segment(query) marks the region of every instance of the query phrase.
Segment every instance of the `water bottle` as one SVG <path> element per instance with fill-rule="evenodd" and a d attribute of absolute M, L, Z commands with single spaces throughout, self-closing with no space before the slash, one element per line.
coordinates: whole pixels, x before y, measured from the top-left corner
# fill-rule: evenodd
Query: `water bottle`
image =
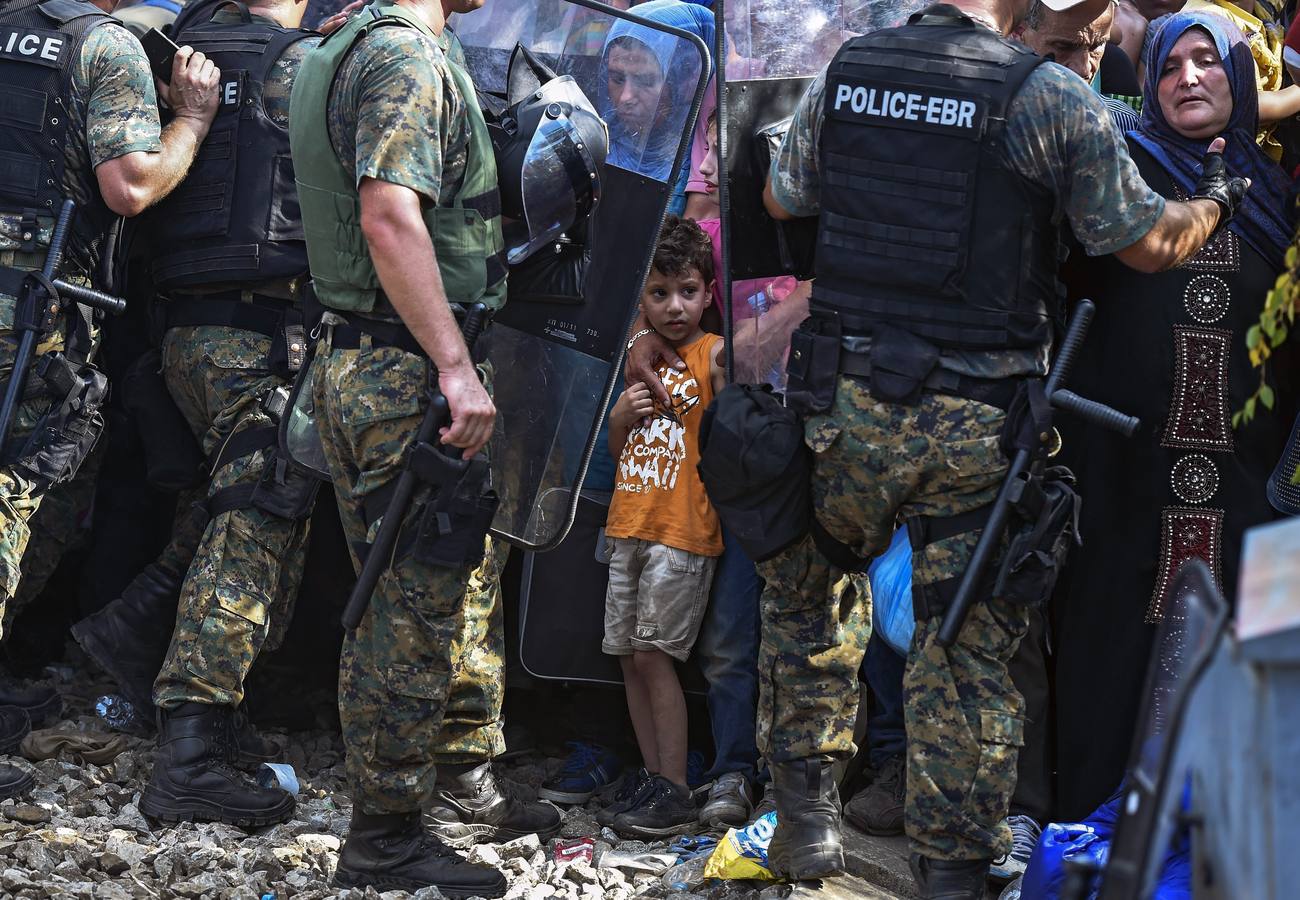
<path fill-rule="evenodd" d="M 115 731 L 129 731 L 136 724 L 138 717 L 134 705 L 128 700 L 117 694 L 110 694 L 99 697 L 96 702 L 95 709 L 98 716 L 105 721 L 109 728 Z"/>

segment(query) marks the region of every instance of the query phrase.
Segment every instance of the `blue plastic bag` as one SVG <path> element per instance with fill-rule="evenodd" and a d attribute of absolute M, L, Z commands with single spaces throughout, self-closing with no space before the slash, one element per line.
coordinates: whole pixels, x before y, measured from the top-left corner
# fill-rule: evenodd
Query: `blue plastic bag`
<path fill-rule="evenodd" d="M 873 628 L 894 651 L 904 656 L 908 656 L 915 626 L 912 597 L 912 550 L 906 527 L 896 529 L 887 551 L 873 560 L 868 569 L 873 608 Z"/>

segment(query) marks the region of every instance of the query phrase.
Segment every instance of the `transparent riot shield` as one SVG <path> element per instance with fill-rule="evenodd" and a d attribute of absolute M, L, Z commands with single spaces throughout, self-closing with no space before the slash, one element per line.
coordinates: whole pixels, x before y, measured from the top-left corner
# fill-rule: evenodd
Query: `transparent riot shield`
<path fill-rule="evenodd" d="M 1178 821 L 1184 791 L 1180 772 L 1175 769 L 1180 734 L 1193 691 L 1210 662 L 1226 629 L 1228 609 L 1207 566 L 1197 559 L 1181 567 L 1175 581 L 1173 597 L 1158 632 L 1147 677 L 1144 704 L 1140 715 L 1125 786 L 1122 813 L 1103 874 L 1101 900 L 1133 900 L 1151 895 Z"/>
<path fill-rule="evenodd" d="M 931 4 L 929 0 L 804 0 L 796 17 L 785 0 L 716 0 L 715 5 L 724 21 L 725 50 L 716 55 L 728 61 L 719 74 L 716 102 L 706 101 L 706 121 L 716 106 L 718 167 L 725 175 L 718 184 L 723 212 L 721 231 L 724 242 L 724 300 L 730 303 L 730 346 L 735 381 L 783 386 L 784 361 L 791 333 L 807 313 L 817 222 L 813 219 L 778 224 L 766 212 L 761 198 L 772 160 L 799 102 L 816 76 L 826 67 L 845 40 L 863 33 L 903 24 L 911 14 Z"/>
<path fill-rule="evenodd" d="M 496 2 L 452 19 L 478 90 L 505 96 L 508 60 L 520 43 L 560 75 L 568 75 L 594 104 L 610 130 L 610 150 L 600 178 L 600 199 L 589 222 L 536 251 L 511 271 L 508 301 L 480 342 L 492 367 L 497 418 L 490 453 L 500 505 L 492 532 L 522 548 L 545 551 L 560 543 L 573 522 L 580 490 L 602 433 L 604 413 L 621 378 L 622 354 L 673 186 L 687 153 L 711 66 L 709 51 L 697 37 L 652 23 L 594 0 L 538 0 L 526 3 Z"/>

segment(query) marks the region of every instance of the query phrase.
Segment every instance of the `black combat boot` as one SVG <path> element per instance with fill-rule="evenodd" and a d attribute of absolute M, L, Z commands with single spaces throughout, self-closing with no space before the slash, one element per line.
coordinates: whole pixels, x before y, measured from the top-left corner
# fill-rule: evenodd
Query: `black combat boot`
<path fill-rule="evenodd" d="M 497 784 L 490 761 L 472 768 L 465 766 L 438 766 L 437 791 L 425 819 L 428 829 L 446 844 L 463 849 L 480 842 L 504 842 L 530 834 L 537 834 L 540 840 L 545 841 L 557 832 L 562 824 L 562 815 L 556 807 L 544 802 L 528 802 L 515 797 Z"/>
<path fill-rule="evenodd" d="M 62 697 L 54 688 L 40 683 L 23 681 L 8 675 L 0 675 L 0 706 L 20 707 L 27 715 L 31 727 L 36 727 L 58 716 L 63 707 Z"/>
<path fill-rule="evenodd" d="M 775 763 L 770 766 L 777 809 L 777 826 L 770 843 L 768 852 L 770 867 L 774 873 L 797 881 L 826 877 L 841 873 L 845 867 L 841 840 L 840 803 L 831 760 L 826 757 L 813 757 L 784 763 Z"/>
<path fill-rule="evenodd" d="M 30 725 L 27 713 L 21 707 L 7 706 L 0 706 L 0 754 L 10 755 L 16 752 L 22 740 L 30 731 Z M 8 799 L 22 795 L 34 785 L 34 779 L 32 775 L 12 765 L 0 763 L 0 799 Z"/>
<path fill-rule="evenodd" d="M 262 764 L 275 761 L 283 755 L 283 747 L 277 742 L 259 733 L 249 720 L 242 706 L 235 709 L 230 717 L 229 746 L 230 752 L 228 761 L 241 768 L 256 769 Z"/>
<path fill-rule="evenodd" d="M 144 814 L 164 822 L 199 821 L 219 822 L 242 827 L 254 827 L 280 823 L 290 818 L 295 808 L 294 797 L 280 788 L 263 788 L 230 766 L 231 709 L 227 707 L 196 703 L 186 703 L 169 712 L 160 711 L 158 750 L 151 779 L 141 797 L 139 807 Z"/>
<path fill-rule="evenodd" d="M 153 685 L 165 660 L 174 628 L 179 595 L 184 573 L 177 576 L 154 563 L 145 568 L 124 590 L 121 596 L 96 613 L 74 624 L 71 631 L 80 646 L 117 684 L 123 696 L 136 707 L 142 721 L 147 721 L 153 707 L 152 696 Z"/>
<path fill-rule="evenodd" d="M 944 861 L 913 854 L 910 858 L 911 871 L 920 891 L 921 900 L 982 900 L 986 893 L 986 882 L 990 866 L 990 860 L 980 860 Z"/>
<path fill-rule="evenodd" d="M 473 897 L 495 898 L 503 895 L 507 888 L 506 879 L 496 869 L 467 862 L 424 829 L 419 812 L 388 814 L 367 814 L 354 804 L 349 830 L 341 850 L 334 878 L 335 886 L 352 888 L 374 887 L 378 891 L 402 890 L 414 893 L 424 887 L 434 887 L 451 900 Z"/>

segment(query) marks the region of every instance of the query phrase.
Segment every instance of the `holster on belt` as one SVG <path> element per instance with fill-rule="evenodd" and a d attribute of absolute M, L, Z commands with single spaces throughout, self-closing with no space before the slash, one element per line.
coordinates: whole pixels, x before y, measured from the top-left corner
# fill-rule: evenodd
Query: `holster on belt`
<path fill-rule="evenodd" d="M 870 391 L 873 397 L 886 402 L 913 405 L 919 400 L 927 379 L 938 365 L 939 348 L 927 341 L 893 325 L 878 325 L 872 329 L 870 351 Z"/>
<path fill-rule="evenodd" d="M 420 443 L 413 447 L 408 457 L 407 465 L 420 481 L 429 487 L 427 496 L 417 502 L 413 529 L 408 526 L 398 541 L 396 555 L 399 559 L 408 555 L 427 565 L 456 569 L 475 567 L 483 560 L 485 539 L 494 517 L 499 500 L 491 485 L 488 457 L 482 452 L 469 461 L 448 455 L 432 445 Z"/>
<path fill-rule="evenodd" d="M 842 351 L 842 329 L 838 316 L 831 312 L 814 311 L 792 335 L 787 367 L 786 404 L 802 416 L 824 413 L 833 406 L 840 367 L 840 359 Z"/>

